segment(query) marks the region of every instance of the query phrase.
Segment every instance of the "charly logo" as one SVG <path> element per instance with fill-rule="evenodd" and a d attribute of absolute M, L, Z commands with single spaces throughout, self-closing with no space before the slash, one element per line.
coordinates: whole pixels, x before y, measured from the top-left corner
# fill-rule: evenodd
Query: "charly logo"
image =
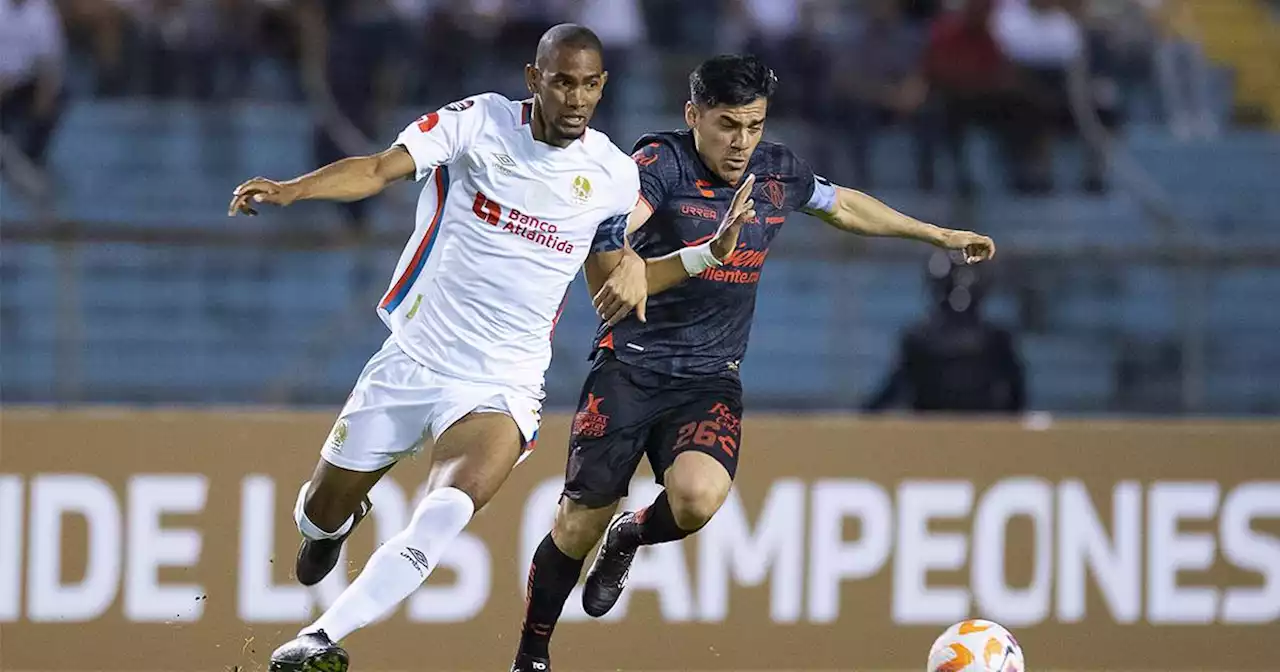
<path fill-rule="evenodd" d="M 580 204 L 584 204 L 590 200 L 593 192 L 591 183 L 587 177 L 580 175 L 574 178 L 572 185 L 572 195 L 575 202 Z"/>
<path fill-rule="evenodd" d="M 327 442 L 327 448 L 333 452 L 340 452 L 343 445 L 348 437 L 349 425 L 348 420 L 344 418 L 340 418 L 335 424 L 331 432 Z"/>

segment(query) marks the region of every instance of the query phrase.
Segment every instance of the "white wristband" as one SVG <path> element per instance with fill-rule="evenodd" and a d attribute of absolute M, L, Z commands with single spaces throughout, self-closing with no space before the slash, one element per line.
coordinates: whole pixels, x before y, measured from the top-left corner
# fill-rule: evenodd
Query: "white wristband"
<path fill-rule="evenodd" d="M 678 253 L 685 270 L 690 277 L 697 276 L 707 269 L 721 266 L 724 262 L 716 258 L 711 249 L 710 241 L 699 245 L 682 248 Z"/>

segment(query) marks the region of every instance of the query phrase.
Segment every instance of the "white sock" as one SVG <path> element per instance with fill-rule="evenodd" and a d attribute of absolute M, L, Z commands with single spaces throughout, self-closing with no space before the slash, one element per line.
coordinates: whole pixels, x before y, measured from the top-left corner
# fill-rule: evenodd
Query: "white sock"
<path fill-rule="evenodd" d="M 315 541 L 339 538 L 350 530 L 354 520 L 354 516 L 349 516 L 345 522 L 336 530 L 331 532 L 323 530 L 308 518 L 305 513 L 305 507 L 306 495 L 310 484 L 310 480 L 302 485 L 296 501 L 294 514 L 296 523 L 301 534 L 307 539 Z"/>
<path fill-rule="evenodd" d="M 357 630 L 380 619 L 417 590 L 436 566 L 449 543 L 465 528 L 476 510 L 469 495 L 455 488 L 442 488 L 430 492 L 417 507 L 408 527 L 394 536 L 374 552 L 361 573 L 318 620 L 302 630 L 300 634 L 324 630 L 332 641 L 338 642 Z"/>

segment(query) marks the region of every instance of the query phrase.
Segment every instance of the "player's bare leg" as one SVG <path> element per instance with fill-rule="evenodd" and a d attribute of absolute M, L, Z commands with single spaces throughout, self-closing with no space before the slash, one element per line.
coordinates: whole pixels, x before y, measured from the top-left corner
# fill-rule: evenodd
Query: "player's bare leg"
<path fill-rule="evenodd" d="M 337 564 L 343 544 L 363 518 L 367 516 L 372 507 L 367 494 L 383 475 L 390 469 L 391 465 L 373 472 L 359 472 L 338 467 L 320 459 L 310 481 L 304 485 L 295 508 L 295 520 L 303 537 L 296 559 L 295 572 L 298 581 L 306 586 L 315 585 L 325 578 Z"/>
<path fill-rule="evenodd" d="M 474 514 L 494 496 L 515 466 L 522 449 L 522 437 L 515 421 L 501 413 L 472 413 L 455 423 L 437 440 L 433 452 L 434 463 L 428 493 L 417 506 L 407 527 L 378 548 L 355 580 L 317 621 L 302 630 L 300 636 L 273 652 L 269 670 L 285 672 L 345 672 L 349 663 L 346 653 L 337 643 L 353 632 L 381 618 L 418 589 L 438 563 L 448 545 L 463 530 Z"/>
<path fill-rule="evenodd" d="M 599 507 L 589 507 L 562 496 L 557 510 L 553 528 L 549 535 L 555 546 L 568 556 L 581 560 L 585 558 L 600 540 L 617 508 L 618 501 Z"/>
<path fill-rule="evenodd" d="M 511 668 L 512 672 L 549 672 L 549 642 L 566 600 L 579 579 L 585 559 L 603 535 L 617 507 L 617 500 L 595 508 L 561 497 L 552 531 L 544 538 L 536 550 L 530 566 L 526 610 L 516 659 Z"/>
<path fill-rule="evenodd" d="M 583 609 L 593 617 L 602 616 L 614 606 L 622 593 L 632 561 L 638 547 L 683 539 L 702 528 L 722 505 L 732 485 L 732 479 L 722 464 L 714 458 L 702 452 L 687 451 L 679 454 L 664 474 L 664 490 L 650 506 L 638 511 L 619 514 L 608 527 L 604 543 L 587 576 L 583 594 Z"/>

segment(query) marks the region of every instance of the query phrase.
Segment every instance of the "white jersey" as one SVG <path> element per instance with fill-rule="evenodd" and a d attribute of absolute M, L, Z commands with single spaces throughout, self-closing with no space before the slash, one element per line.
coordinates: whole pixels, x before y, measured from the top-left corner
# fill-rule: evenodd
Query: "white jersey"
<path fill-rule="evenodd" d="M 417 180 L 431 176 L 418 201 L 415 227 L 377 311 L 405 353 L 429 369 L 467 381 L 541 386 L 552 356 L 551 338 L 570 285 L 589 252 L 621 249 L 628 216 L 638 199 L 639 179 L 636 164 L 604 135 L 592 130 L 563 149 L 533 139 L 530 117 L 532 105 L 489 93 L 453 103 L 410 124 L 395 140 L 414 158 Z"/>

